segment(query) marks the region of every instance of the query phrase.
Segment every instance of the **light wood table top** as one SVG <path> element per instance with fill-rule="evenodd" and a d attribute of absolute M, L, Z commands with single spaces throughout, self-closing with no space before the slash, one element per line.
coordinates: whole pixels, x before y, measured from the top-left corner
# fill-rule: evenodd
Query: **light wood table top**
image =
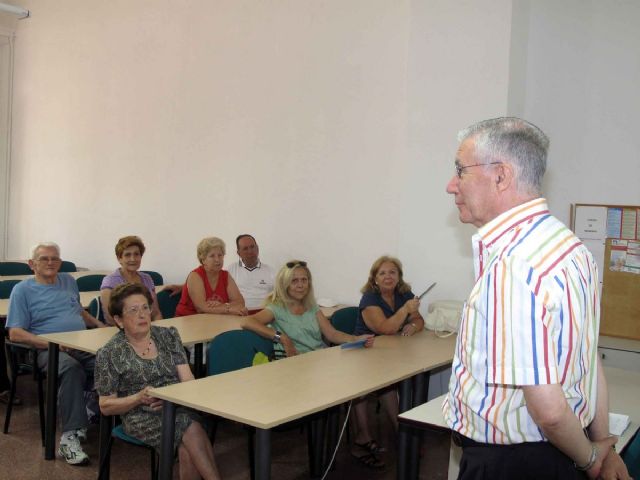
<path fill-rule="evenodd" d="M 599 348 L 606 348 L 623 351 L 640 353 L 640 341 L 631 339 L 612 337 L 608 336 L 600 335 L 598 345 Z"/>
<path fill-rule="evenodd" d="M 610 412 L 629 415 L 631 423 L 619 438 L 617 445 L 618 452 L 622 450 L 632 438 L 635 433 L 640 427 L 640 403 L 638 399 L 640 395 L 640 372 L 610 367 L 604 367 L 609 393 L 609 408 Z M 414 424 L 421 424 L 438 428 L 449 429 L 444 419 L 441 408 L 446 394 L 445 394 L 399 415 L 399 418 Z"/>
<path fill-rule="evenodd" d="M 227 331 L 240 329 L 241 317 L 228 315 L 208 314 L 195 315 L 155 321 L 153 325 L 164 327 L 176 326 L 184 345 L 204 342 L 210 340 L 219 334 Z M 62 346 L 94 354 L 112 338 L 118 330 L 116 326 L 87 330 L 39 335 L 39 337 L 48 342 L 52 342 Z"/>
<path fill-rule="evenodd" d="M 607 383 L 609 390 L 609 412 L 624 414 L 630 416 L 630 424 L 619 438 L 617 445 L 618 451 L 622 450 L 633 437 L 635 433 L 640 427 L 640 372 L 612 367 L 604 367 Z"/>
<path fill-rule="evenodd" d="M 417 374 L 451 362 L 455 344 L 455 336 L 444 339 L 437 338 L 432 332 L 425 332 L 410 337 L 386 336 L 377 337 L 373 347 L 368 349 L 343 350 L 339 347 L 328 348 L 280 360 L 271 363 L 156 389 L 151 393 L 156 397 L 260 428 L 268 429 L 380 389 Z M 241 393 L 251 391 L 248 395 Z"/>

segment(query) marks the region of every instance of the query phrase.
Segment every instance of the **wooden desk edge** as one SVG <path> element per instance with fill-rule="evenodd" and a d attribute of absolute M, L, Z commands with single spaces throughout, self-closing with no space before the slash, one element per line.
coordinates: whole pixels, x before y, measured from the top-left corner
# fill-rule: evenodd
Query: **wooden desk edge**
<path fill-rule="evenodd" d="M 398 382 L 400 380 L 394 380 L 371 389 L 366 389 L 348 398 L 344 398 L 336 399 L 326 404 L 311 408 L 300 415 L 289 415 L 274 421 L 265 423 L 246 418 L 229 412 L 203 406 L 203 405 L 181 400 L 177 401 L 175 397 L 164 392 L 169 386 L 151 389 L 150 393 L 154 396 L 160 399 L 171 402 L 177 405 L 195 409 L 195 410 L 208 413 L 255 427 L 255 428 L 270 429 L 278 426 L 331 408 L 353 400 L 362 396 L 385 388 Z M 211 377 L 205 377 L 205 378 L 193 380 L 191 381 L 203 381 Z M 414 375 L 408 375 L 404 378 L 409 378 Z M 249 368 L 256 368 L 255 366 Z"/>

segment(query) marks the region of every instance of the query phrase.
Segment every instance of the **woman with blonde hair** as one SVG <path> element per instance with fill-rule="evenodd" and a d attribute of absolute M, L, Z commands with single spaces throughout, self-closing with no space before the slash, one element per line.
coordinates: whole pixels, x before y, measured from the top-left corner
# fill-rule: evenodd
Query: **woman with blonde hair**
<path fill-rule="evenodd" d="M 197 257 L 201 265 L 188 274 L 187 280 L 182 289 L 181 297 L 175 313 L 176 317 L 190 315 L 198 313 L 211 313 L 237 315 L 247 315 L 247 310 L 245 306 L 244 299 L 234 280 L 223 267 L 226 248 L 224 241 L 216 237 L 206 237 L 199 242 L 197 248 Z"/>
<path fill-rule="evenodd" d="M 242 327 L 274 341 L 276 350 L 288 356 L 309 352 L 317 349 L 326 347 L 323 337 L 333 344 L 341 344 L 360 339 L 366 339 L 365 347 L 373 345 L 373 335 L 354 336 L 336 330 L 320 310 L 316 303 L 313 291 L 313 285 L 311 273 L 306 262 L 299 260 L 291 260 L 282 267 L 276 276 L 274 290 L 267 298 L 265 302 L 265 308 L 261 311 L 244 319 Z M 270 323 L 274 328 L 266 327 Z"/>

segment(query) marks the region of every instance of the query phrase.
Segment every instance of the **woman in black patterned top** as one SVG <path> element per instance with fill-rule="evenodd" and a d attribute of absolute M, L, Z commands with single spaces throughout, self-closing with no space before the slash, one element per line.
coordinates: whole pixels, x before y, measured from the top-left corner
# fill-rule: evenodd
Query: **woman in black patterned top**
<path fill-rule="evenodd" d="M 143 285 L 124 283 L 113 289 L 109 304 L 109 311 L 120 330 L 97 354 L 95 370 L 95 387 L 100 396 L 100 408 L 104 415 L 121 415 L 124 432 L 158 449 L 160 445 L 162 401 L 149 395 L 150 389 L 193 379 L 178 332 L 174 327 L 167 328 L 151 326 L 151 295 Z M 179 407 L 176 412 L 174 445 L 178 446 L 180 476 L 182 480 L 194 478 L 216 479 L 220 478 L 214 458 L 212 446 L 195 413 Z"/>

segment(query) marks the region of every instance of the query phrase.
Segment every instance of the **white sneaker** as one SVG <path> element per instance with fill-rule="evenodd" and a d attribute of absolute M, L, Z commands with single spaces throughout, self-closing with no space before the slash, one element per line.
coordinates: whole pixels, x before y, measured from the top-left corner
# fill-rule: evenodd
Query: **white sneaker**
<path fill-rule="evenodd" d="M 83 428 L 75 430 L 75 434 L 78 439 L 81 443 L 84 443 L 87 439 L 87 428 Z"/>
<path fill-rule="evenodd" d="M 66 432 L 62 435 L 58 451 L 59 455 L 65 458 L 66 462 L 72 465 L 84 465 L 89 463 L 89 458 L 84 451 L 83 451 L 77 436 L 75 432 L 71 433 Z"/>

